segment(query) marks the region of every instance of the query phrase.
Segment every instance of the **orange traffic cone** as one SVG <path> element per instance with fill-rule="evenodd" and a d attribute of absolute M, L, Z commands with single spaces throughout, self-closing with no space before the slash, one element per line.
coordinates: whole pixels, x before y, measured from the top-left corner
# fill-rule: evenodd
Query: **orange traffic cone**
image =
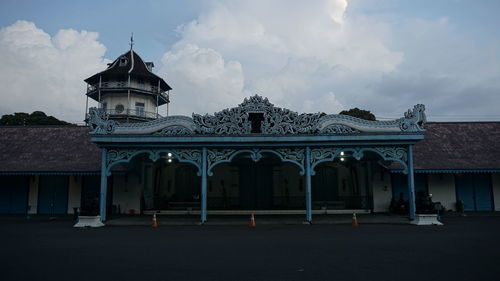
<path fill-rule="evenodd" d="M 254 214 L 252 212 L 249 225 L 251 227 L 256 227 L 256 223 Z"/>
<path fill-rule="evenodd" d="M 154 228 L 158 227 L 158 225 L 156 217 L 156 213 L 153 214 L 152 223 L 152 227 Z"/>
<path fill-rule="evenodd" d="M 352 226 L 356 226 L 355 227 L 359 226 L 358 221 L 356 215 L 356 213 L 353 213 L 352 220 Z"/>

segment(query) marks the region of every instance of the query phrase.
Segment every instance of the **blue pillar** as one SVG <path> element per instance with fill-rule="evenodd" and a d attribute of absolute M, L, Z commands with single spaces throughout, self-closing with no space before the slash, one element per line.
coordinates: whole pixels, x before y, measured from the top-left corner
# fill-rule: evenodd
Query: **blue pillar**
<path fill-rule="evenodd" d="M 308 222 L 312 222 L 312 206 L 311 185 L 311 173 L 310 148 L 306 147 L 305 163 L 305 167 L 306 195 L 306 219 Z"/>
<path fill-rule="evenodd" d="M 414 178 L 413 157 L 413 145 L 409 145 L 408 148 L 408 183 L 409 205 L 409 216 L 410 220 L 414 220 L 416 216 L 415 194 Z"/>
<path fill-rule="evenodd" d="M 100 199 L 100 218 L 102 222 L 106 220 L 106 213 L 107 191 L 107 151 L 104 147 L 102 150 L 101 163 L 101 178 Z"/>
<path fill-rule="evenodd" d="M 202 151 L 202 170 L 201 177 L 202 175 L 201 184 L 201 222 L 202 224 L 206 222 L 207 218 L 207 148 L 204 147 Z"/>

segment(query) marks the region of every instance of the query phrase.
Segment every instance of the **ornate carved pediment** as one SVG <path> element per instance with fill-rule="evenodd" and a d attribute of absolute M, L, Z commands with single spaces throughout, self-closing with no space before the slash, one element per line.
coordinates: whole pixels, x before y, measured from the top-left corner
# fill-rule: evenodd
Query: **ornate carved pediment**
<path fill-rule="evenodd" d="M 298 135 L 302 134 L 317 135 L 337 135 L 371 133 L 423 132 L 426 121 L 425 108 L 422 104 L 414 106 L 413 110 L 408 110 L 401 119 L 389 121 L 369 121 L 345 115 L 333 114 L 329 115 L 322 113 L 304 113 L 300 114 L 291 110 L 274 106 L 269 100 L 257 95 L 245 99 L 238 107 L 230 108 L 217 112 L 212 115 L 207 114 L 203 115 L 193 114 L 192 118 L 185 116 L 171 116 L 143 123 L 127 123 L 121 124 L 109 119 L 105 113 L 95 108 L 90 108 L 89 121 L 92 126 L 92 134 L 148 134 L 168 136 L 213 135 L 248 135 L 252 134 L 269 135 Z"/>
<path fill-rule="evenodd" d="M 193 114 L 193 120 L 199 127 L 199 133 L 204 134 L 231 135 L 239 135 L 252 133 L 252 122 L 257 122 L 258 129 L 256 133 L 271 135 L 296 134 L 311 134 L 316 132 L 316 125 L 321 115 L 320 113 L 308 114 L 301 114 L 287 109 L 276 107 L 265 98 L 257 95 L 245 99 L 238 107 L 223 110 L 212 115 L 203 115 Z M 261 121 L 250 121 L 250 114 L 261 114 Z"/>

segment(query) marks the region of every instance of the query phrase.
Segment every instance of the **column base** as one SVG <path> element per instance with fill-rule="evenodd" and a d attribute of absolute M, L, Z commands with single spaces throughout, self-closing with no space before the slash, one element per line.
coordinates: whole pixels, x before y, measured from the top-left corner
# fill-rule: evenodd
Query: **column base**
<path fill-rule="evenodd" d="M 99 216 L 79 216 L 78 218 L 78 222 L 72 227 L 101 227 L 106 225 L 101 222 L 101 217 Z"/>
<path fill-rule="evenodd" d="M 417 214 L 414 220 L 411 221 L 411 224 L 418 225 L 444 225 L 438 219 L 438 215 L 436 214 Z"/>

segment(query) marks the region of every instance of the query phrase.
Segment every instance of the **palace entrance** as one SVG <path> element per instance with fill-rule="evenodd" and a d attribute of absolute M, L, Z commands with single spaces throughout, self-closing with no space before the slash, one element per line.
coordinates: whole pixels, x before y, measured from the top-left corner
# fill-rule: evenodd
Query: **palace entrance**
<path fill-rule="evenodd" d="M 141 193 L 144 202 L 142 210 L 148 209 L 153 210 L 162 205 L 170 209 L 176 200 L 189 200 L 193 201 L 178 201 L 178 208 L 185 208 L 180 204 L 192 204 L 189 210 L 199 212 L 201 224 L 207 220 L 207 213 L 215 214 L 217 210 L 234 212 L 252 210 L 295 210 L 299 213 L 305 213 L 307 222 L 312 222 L 312 215 L 333 208 L 358 208 L 369 209 L 371 205 L 371 166 L 381 166 L 385 168 L 392 162 L 397 162 L 403 172 L 408 174 L 407 183 L 410 204 L 409 213 L 410 220 L 415 218 L 413 162 L 413 145 L 423 138 L 425 121 L 424 106 L 418 105 L 404 113 L 404 118 L 390 121 L 368 121 L 344 115 L 317 113 L 297 113 L 290 110 L 274 106 L 265 98 L 256 95 L 244 100 L 238 107 L 225 109 L 212 115 L 173 116 L 139 124 L 121 124 L 109 119 L 106 114 L 94 108 L 90 110 L 89 121 L 92 125 L 92 140 L 102 148 L 100 217 L 106 221 L 106 203 L 107 179 L 113 166 L 120 163 L 129 163 L 135 156 L 142 154 L 154 162 L 163 161 L 164 176 L 152 177 L 163 173 L 149 169 L 142 170 L 143 177 L 136 182 L 144 186 Z M 163 197 L 161 205 L 154 200 L 160 193 Z M 129 189 L 124 201 L 134 199 Z M 179 167 L 192 164 L 192 169 Z"/>
<path fill-rule="evenodd" d="M 273 167 L 270 165 L 260 165 L 253 163 L 252 164 L 242 165 L 239 168 L 239 185 L 240 189 L 239 194 L 240 208 L 244 210 L 269 210 L 273 208 Z"/>

